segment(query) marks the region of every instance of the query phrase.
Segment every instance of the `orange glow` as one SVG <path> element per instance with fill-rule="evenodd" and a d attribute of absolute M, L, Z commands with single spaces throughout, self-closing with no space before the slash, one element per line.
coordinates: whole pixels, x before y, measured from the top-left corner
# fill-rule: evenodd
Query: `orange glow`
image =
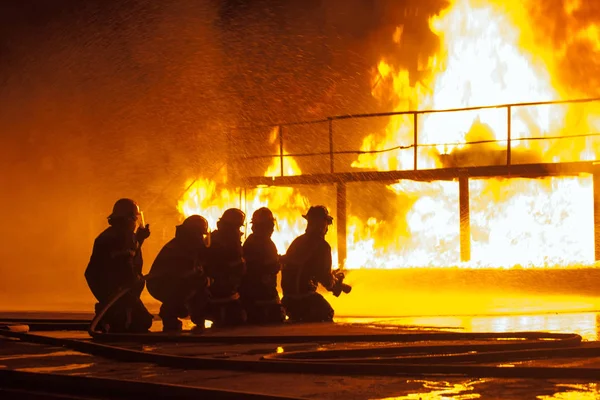
<path fill-rule="evenodd" d="M 249 223 L 253 212 L 259 208 L 268 206 L 277 220 L 277 228 L 273 235 L 273 240 L 280 254 L 284 254 L 291 241 L 304 230 L 305 223 L 301 216 L 309 207 L 309 201 L 295 189 L 290 187 L 262 187 L 247 191 L 230 188 L 224 179 L 219 185 L 215 181 L 204 179 L 198 179 L 193 184 L 187 183 L 190 187 L 178 204 L 178 210 L 186 217 L 193 214 L 203 215 L 209 222 L 211 229 L 216 228 L 216 223 L 225 209 L 233 207 L 242 209 L 247 215 L 247 224 Z M 284 157 L 284 175 L 298 175 L 302 172 L 294 159 L 290 157 Z M 279 159 L 274 159 L 266 171 L 264 176 L 278 176 L 282 173 Z M 272 132 L 271 142 L 274 142 L 277 136 L 277 129 Z"/>
<path fill-rule="evenodd" d="M 452 5 L 430 20 L 430 28 L 440 39 L 440 52 L 428 60 L 422 71 L 424 78 L 411 86 L 409 71 L 392 65 L 383 60 L 378 64 L 373 94 L 377 99 L 394 102 L 396 111 L 458 108 L 582 97 L 580 93 L 570 92 L 553 81 L 552 51 L 534 45 L 532 25 L 521 5 L 502 6 L 502 2 L 469 0 L 455 0 Z M 470 267 L 491 267 L 577 265 L 594 263 L 591 178 L 583 177 L 505 180 L 470 180 L 472 261 L 464 265 Z M 410 238 L 401 249 L 387 254 L 379 250 L 396 246 L 377 237 L 378 221 L 368 221 L 350 232 L 361 231 L 363 236 L 371 236 L 364 231 L 368 229 L 379 242 L 378 248 L 369 245 L 370 259 L 378 261 L 376 267 L 446 266 L 459 264 L 458 209 L 458 182 L 400 182 L 388 187 L 392 192 L 417 197 L 405 217 L 409 226 Z M 468 149 L 464 142 L 493 139 L 502 141 L 507 139 L 507 109 L 493 109 L 420 115 L 418 121 L 418 142 L 431 145 L 418 150 L 418 168 L 442 168 L 442 158 Z M 511 134 L 513 139 L 535 136 L 555 136 L 597 131 L 599 111 L 587 106 L 549 105 L 512 108 Z M 513 154 L 525 154 L 530 159 L 547 162 L 597 160 L 597 148 L 590 139 L 571 139 L 567 141 L 517 141 L 512 143 Z M 371 134 L 364 139 L 362 150 L 381 150 L 414 143 L 413 115 L 399 115 L 391 118 L 384 134 Z M 411 148 L 395 152 L 360 155 L 352 166 L 374 170 L 413 169 L 414 154 Z M 505 154 L 506 141 L 473 148 L 468 165 L 490 165 L 493 152 Z M 584 27 L 574 36 L 581 40 L 592 40 L 598 45 L 597 26 Z M 569 7 L 578 8 L 575 1 Z"/>
<path fill-rule="evenodd" d="M 390 204 L 385 220 L 348 215 L 348 257 L 345 268 L 397 268 L 438 266 L 489 267 L 535 267 L 593 265 L 592 181 L 589 176 L 559 178 L 470 180 L 472 262 L 459 263 L 458 182 L 421 182 L 403 181 L 387 186 L 387 190 L 397 195 L 399 204 Z M 534 40 L 534 26 L 524 6 L 518 2 L 457 0 L 429 21 L 430 30 L 440 39 L 440 51 L 420 64 L 421 79 L 411 84 L 410 72 L 382 59 L 375 69 L 372 94 L 375 99 L 394 103 L 394 111 L 437 110 L 585 97 L 557 81 L 556 55 L 565 54 L 570 44 L 584 42 L 600 52 L 599 27 L 592 24 L 582 25 L 559 50 L 546 48 Z M 443 167 L 445 163 L 464 159 L 461 165 L 486 165 L 506 163 L 507 108 L 424 114 L 418 116 L 418 143 L 418 169 Z M 278 219 L 279 230 L 273 237 L 282 254 L 293 238 L 302 233 L 305 225 L 300 216 L 309 207 L 309 201 L 298 189 L 285 187 L 258 188 L 248 192 L 217 188 L 213 181 L 197 180 L 179 203 L 178 209 L 185 217 L 195 212 L 204 215 L 213 227 L 222 211 L 228 207 L 242 207 L 250 215 L 258 207 L 269 206 Z M 576 135 L 600 130 L 600 109 L 595 104 L 512 107 L 511 114 L 511 139 Z M 567 140 L 519 140 L 512 142 L 513 163 L 595 160 L 598 155 L 598 143 L 589 138 L 574 138 Z M 363 139 L 362 150 L 367 151 L 413 145 L 413 115 L 392 116 L 384 131 L 370 134 Z M 379 171 L 412 169 L 415 163 L 413 148 L 360 155 L 351 165 L 356 168 Z M 302 173 L 293 157 L 284 157 L 283 175 L 297 175 Z M 264 176 L 281 175 L 280 159 L 274 159 Z M 389 39 L 402 47 L 404 29 L 400 25 Z M 574 0 L 565 3 L 565 11 L 570 15 L 581 6 L 580 1 Z M 499 140 L 481 145 L 465 145 L 476 140 Z M 277 131 L 273 131 L 272 142 L 277 138 Z"/>

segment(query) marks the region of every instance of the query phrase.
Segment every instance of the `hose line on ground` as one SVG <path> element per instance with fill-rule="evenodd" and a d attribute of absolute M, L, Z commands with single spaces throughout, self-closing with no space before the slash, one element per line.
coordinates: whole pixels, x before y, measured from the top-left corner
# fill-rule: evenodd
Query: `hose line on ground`
<path fill-rule="evenodd" d="M 530 378 L 573 378 L 599 380 L 600 368 L 528 367 L 514 365 L 510 367 L 478 364 L 462 364 L 466 360 L 447 358 L 445 363 L 440 363 L 442 355 L 433 352 L 440 350 L 439 346 L 421 346 L 418 352 L 425 353 L 430 349 L 432 353 L 431 363 L 426 363 L 424 358 L 415 363 L 401 358 L 375 360 L 371 357 L 369 362 L 359 361 L 351 352 L 365 353 L 365 349 L 354 349 L 344 350 L 344 357 L 349 356 L 350 360 L 335 361 L 340 355 L 339 350 L 321 350 L 317 359 L 309 352 L 302 360 L 299 352 L 290 353 L 291 358 L 268 356 L 258 360 L 245 360 L 184 356 L 142 351 L 90 341 L 58 338 L 42 335 L 4 330 L 0 330 L 0 335 L 28 342 L 69 348 L 76 351 L 126 362 L 142 362 L 182 369 L 210 369 L 248 371 L 270 373 L 291 373 L 335 375 L 416 376 L 438 374 L 450 376 Z M 409 336 L 411 342 L 443 340 L 479 340 L 496 336 L 505 339 L 510 336 L 514 338 L 537 337 L 541 343 L 532 343 L 532 349 L 524 348 L 503 352 L 501 344 L 491 344 L 496 351 L 486 353 L 480 348 L 481 359 L 477 362 L 494 362 L 525 358 L 578 357 L 600 357 L 600 345 L 575 345 L 582 339 L 576 334 L 547 334 L 536 332 L 508 334 L 478 333 L 471 334 L 453 333 L 396 334 L 394 338 L 381 339 L 372 338 L 377 335 L 357 335 L 357 341 L 369 336 L 376 342 L 406 342 Z M 246 339 L 244 343 L 265 343 L 290 343 L 287 336 L 239 336 Z M 202 338 L 204 343 L 231 343 L 232 336 L 189 336 L 198 339 Z M 312 341 L 318 338 L 320 342 L 349 342 L 349 336 L 311 336 Z M 128 342 L 137 343 L 141 337 L 154 334 L 131 334 Z M 454 353 L 463 352 L 468 349 L 459 344 L 455 346 Z M 452 352 L 451 346 L 446 345 L 443 349 L 445 354 Z M 549 346 L 535 347 L 542 343 L 555 343 L 554 347 Z M 372 350 L 385 354 L 385 347 L 379 347 Z M 397 353 L 401 347 L 396 345 L 389 350 Z M 485 359 L 485 354 L 492 355 L 491 359 Z M 331 359 L 326 355 L 333 351 Z"/>
<path fill-rule="evenodd" d="M 600 380 L 600 368 L 529 367 L 506 363 L 514 361 L 549 358 L 600 357 L 600 345 L 596 343 L 582 343 L 581 336 L 571 333 L 524 332 L 482 333 L 444 332 L 377 334 L 311 335 L 234 335 L 232 330 L 228 335 L 182 333 L 178 334 L 152 333 L 138 334 L 98 332 L 97 326 L 108 309 L 128 291 L 124 289 L 116 294 L 95 317 L 88 328 L 93 341 L 58 338 L 46 335 L 28 333 L 22 329 L 0 329 L 0 335 L 34 343 L 64 347 L 77 351 L 121 361 L 152 363 L 158 365 L 184 369 L 211 369 L 248 371 L 270 373 L 290 373 L 340 375 L 376 375 L 385 376 L 404 375 L 413 376 L 439 374 L 450 376 L 532 378 L 574 378 Z M 160 352 L 141 351 L 109 344 L 116 343 L 150 343 L 171 342 L 236 344 L 341 343 L 373 343 L 368 347 L 287 352 L 265 356 L 258 360 L 246 360 L 174 355 Z M 499 362 L 503 365 L 485 365 Z"/>

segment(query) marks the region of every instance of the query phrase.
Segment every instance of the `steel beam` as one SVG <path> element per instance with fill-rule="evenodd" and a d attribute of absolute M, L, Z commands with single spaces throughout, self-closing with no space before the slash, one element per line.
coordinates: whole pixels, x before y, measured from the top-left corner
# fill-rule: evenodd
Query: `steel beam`
<path fill-rule="evenodd" d="M 238 177 L 236 183 L 240 186 L 283 186 L 307 184 L 311 185 L 369 181 L 392 182 L 404 179 L 419 181 L 455 180 L 466 173 L 471 178 L 512 177 L 521 177 L 536 178 L 550 176 L 571 176 L 583 173 L 593 173 L 592 161 L 580 162 L 550 163 L 499 165 L 487 166 L 442 168 L 434 169 L 391 171 L 368 171 L 299 175 L 295 176 L 273 177 L 256 176 L 252 177 Z"/>
<path fill-rule="evenodd" d="M 459 204 L 460 226 L 460 258 L 461 262 L 468 262 L 471 258 L 471 243 L 470 220 L 469 186 L 469 179 L 466 175 L 459 177 Z"/>
<path fill-rule="evenodd" d="M 600 261 L 600 164 L 595 164 L 593 167 L 593 202 L 594 206 L 593 208 L 594 230 L 595 261 Z"/>
<path fill-rule="evenodd" d="M 338 267 L 343 269 L 347 256 L 347 198 L 346 183 L 336 183 L 337 205 L 336 213 L 337 219 L 337 236 L 338 258 Z"/>

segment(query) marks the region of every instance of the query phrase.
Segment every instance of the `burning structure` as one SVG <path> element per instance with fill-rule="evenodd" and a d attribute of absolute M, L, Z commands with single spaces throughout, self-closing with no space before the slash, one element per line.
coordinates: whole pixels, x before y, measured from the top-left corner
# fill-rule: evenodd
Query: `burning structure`
<path fill-rule="evenodd" d="M 330 206 L 337 205 L 337 223 L 330 239 L 341 265 L 349 269 L 366 268 L 452 267 L 485 268 L 590 266 L 600 257 L 599 240 L 594 241 L 594 222 L 599 223 L 599 178 L 593 179 L 600 143 L 600 105 L 587 88 L 561 84 L 561 63 L 575 45 L 600 50 L 597 24 L 567 25 L 569 41 L 558 55 L 533 34 L 531 10 L 525 4 L 512 7 L 496 1 L 456 0 L 429 21 L 430 30 L 439 38 L 439 52 L 418 60 L 418 78 L 383 58 L 373 71 L 372 96 L 393 106 L 393 112 L 373 115 L 332 117 L 324 120 L 282 124 L 278 126 L 234 130 L 230 162 L 217 179 L 198 178 L 190 182 L 177 207 L 184 217 L 197 212 L 207 217 L 213 226 L 223 210 L 236 205 L 250 212 L 265 205 L 272 209 L 280 226 L 274 237 L 280 253 L 303 228 L 300 216 L 311 203 L 322 202 Z M 582 2 L 571 1 L 564 4 L 566 16 L 581 13 Z M 391 38 L 400 50 L 405 45 L 402 26 L 398 27 Z M 349 148 L 356 137 L 362 137 L 361 150 Z M 564 100 L 590 98 L 584 101 Z M 319 187 L 305 185 L 329 184 Z"/>

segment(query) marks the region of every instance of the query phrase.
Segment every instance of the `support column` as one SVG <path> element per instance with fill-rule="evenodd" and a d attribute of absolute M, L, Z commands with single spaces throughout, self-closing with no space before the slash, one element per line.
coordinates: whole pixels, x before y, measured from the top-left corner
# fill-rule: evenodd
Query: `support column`
<path fill-rule="evenodd" d="M 459 179 L 459 199 L 460 221 L 460 258 L 461 262 L 468 262 L 471 258 L 471 243 L 470 220 L 469 193 L 469 180 L 467 176 L 461 176 Z"/>
<path fill-rule="evenodd" d="M 347 256 L 347 208 L 346 184 L 341 182 L 336 184 L 337 204 L 336 212 L 337 222 L 337 236 L 338 258 L 338 267 L 343 269 Z"/>
<path fill-rule="evenodd" d="M 594 217 L 594 234 L 595 256 L 595 261 L 600 261 L 600 164 L 595 164 L 593 167 L 593 201 L 594 207 L 593 211 Z"/>

